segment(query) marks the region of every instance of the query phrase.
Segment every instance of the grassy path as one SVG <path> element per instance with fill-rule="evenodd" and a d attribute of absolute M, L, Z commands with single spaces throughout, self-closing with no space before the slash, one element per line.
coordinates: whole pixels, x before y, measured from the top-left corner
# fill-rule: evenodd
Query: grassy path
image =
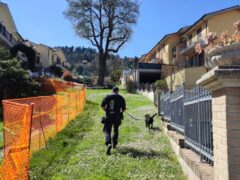
<path fill-rule="evenodd" d="M 37 153 L 32 157 L 30 167 L 30 173 L 31 179 L 88 179 L 92 180 L 117 179 L 135 179 L 139 180 L 148 179 L 185 179 L 178 161 L 170 147 L 169 142 L 162 129 L 160 119 L 156 118 L 154 123 L 155 129 L 149 132 L 145 127 L 143 121 L 135 121 L 126 116 L 120 129 L 120 136 L 118 150 L 113 150 L 111 156 L 105 156 L 106 148 L 104 144 L 104 136 L 99 118 L 104 114 L 99 105 L 102 99 L 109 91 L 103 90 L 88 90 L 88 101 L 84 111 L 77 119 L 69 124 L 67 128 L 57 135 L 55 139 L 50 141 L 47 150 L 43 150 Z M 153 114 L 156 111 L 151 102 L 141 95 L 130 95 L 123 92 L 122 93 L 126 99 L 128 112 L 139 118 L 143 117 L 147 113 Z"/>

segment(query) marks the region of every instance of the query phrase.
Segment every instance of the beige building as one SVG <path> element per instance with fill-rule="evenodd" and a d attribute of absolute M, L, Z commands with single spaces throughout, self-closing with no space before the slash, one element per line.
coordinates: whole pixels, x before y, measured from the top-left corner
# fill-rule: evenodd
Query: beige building
<path fill-rule="evenodd" d="M 54 56 L 55 60 L 54 58 L 54 63 L 61 64 L 63 66 L 68 66 L 69 65 L 65 56 L 62 50 L 60 49 L 54 49 Z"/>
<path fill-rule="evenodd" d="M 46 71 L 51 66 L 56 64 L 60 65 L 64 70 L 65 67 L 69 67 L 69 64 L 66 59 L 61 49 L 54 49 L 50 47 L 43 44 L 37 44 L 27 40 L 24 40 L 18 32 L 14 21 L 10 11 L 8 5 L 0 2 L 0 46 L 2 46 L 10 49 L 12 47 L 18 43 L 18 42 L 22 42 L 26 45 L 33 48 L 36 53 L 36 65 L 37 71 Z M 26 57 L 22 52 L 18 52 L 18 57 L 24 61 L 28 61 Z"/>
<path fill-rule="evenodd" d="M 142 63 L 149 63 L 153 65 L 154 64 L 161 64 L 160 68 L 160 74 L 156 80 L 160 79 L 165 78 L 170 74 L 172 74 L 176 70 L 177 50 L 177 46 L 181 40 L 181 37 L 184 32 L 189 28 L 187 27 L 183 27 L 185 28 L 182 28 L 177 32 L 165 35 L 154 47 L 150 52 L 143 56 L 141 58 L 139 62 Z M 177 81 L 173 78 L 168 82 L 169 86 L 173 81 Z M 147 78 L 150 79 L 152 78 Z"/>
<path fill-rule="evenodd" d="M 234 33 L 233 23 L 240 19 L 240 6 L 235 6 L 229 8 L 209 13 L 204 15 L 191 26 L 180 29 L 178 32 L 164 36 L 160 42 L 148 53 L 141 58 L 139 62 L 150 63 L 157 62 L 163 64 L 162 69 L 162 78 L 166 78 L 165 79 L 168 85 L 169 89 L 173 90 L 180 85 L 185 84 L 188 89 L 196 85 L 196 81 L 205 73 L 207 72 L 207 64 L 204 52 L 200 54 L 195 52 L 195 48 L 196 44 L 200 44 L 203 48 L 207 45 L 206 36 L 211 32 L 216 32 L 217 36 L 220 38 L 222 32 L 228 31 L 229 35 Z"/>
<path fill-rule="evenodd" d="M 59 65 L 64 69 L 69 66 L 69 64 L 64 54 L 61 49 L 55 49 L 43 44 L 36 44 L 32 42 L 27 40 L 28 41 L 24 41 L 24 44 L 34 49 L 36 53 L 36 66 L 38 66 L 38 69 L 41 69 L 41 71 L 48 71 L 49 67 L 50 67 L 53 65 Z"/>
<path fill-rule="evenodd" d="M 18 32 L 14 21 L 8 6 L 7 4 L 0 2 L 0 46 L 3 46 L 7 48 L 10 48 L 17 44 L 18 41 L 22 41 L 23 39 L 19 33 Z"/>

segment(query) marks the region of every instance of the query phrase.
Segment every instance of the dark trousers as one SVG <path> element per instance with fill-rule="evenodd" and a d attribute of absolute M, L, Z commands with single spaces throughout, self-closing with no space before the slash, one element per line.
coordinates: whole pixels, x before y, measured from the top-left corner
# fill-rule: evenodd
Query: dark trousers
<path fill-rule="evenodd" d="M 121 122 L 120 118 L 108 118 L 107 123 L 106 121 L 104 129 L 105 135 L 105 143 L 108 147 L 109 144 L 117 145 L 118 141 L 119 129 L 120 123 L 121 125 L 120 120 Z M 112 137 L 111 138 L 112 127 L 114 131 L 114 132 Z"/>

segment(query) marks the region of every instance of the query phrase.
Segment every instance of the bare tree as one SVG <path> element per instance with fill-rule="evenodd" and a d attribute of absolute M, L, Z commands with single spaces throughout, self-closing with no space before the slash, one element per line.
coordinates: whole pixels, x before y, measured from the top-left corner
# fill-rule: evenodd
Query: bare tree
<path fill-rule="evenodd" d="M 132 32 L 132 26 L 136 24 L 139 13 L 139 4 L 137 0 L 67 0 L 69 6 L 65 13 L 66 16 L 73 24 L 77 34 L 81 37 L 86 39 L 90 41 L 92 45 L 98 49 L 99 53 L 99 61 L 98 84 L 103 86 L 105 76 L 106 68 L 106 63 L 109 53 L 117 53 L 122 46 L 128 41 Z"/>

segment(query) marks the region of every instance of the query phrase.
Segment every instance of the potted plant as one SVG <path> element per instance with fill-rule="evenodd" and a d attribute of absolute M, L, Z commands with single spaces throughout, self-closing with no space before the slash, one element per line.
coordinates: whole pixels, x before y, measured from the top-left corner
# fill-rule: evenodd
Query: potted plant
<path fill-rule="evenodd" d="M 217 45 L 216 40 L 216 33 L 210 33 L 210 34 L 207 38 L 208 42 L 208 46 L 205 50 L 207 56 L 208 66 L 212 68 L 213 68 L 217 66 L 223 66 L 223 65 L 227 66 L 240 65 L 240 42 L 238 36 L 238 35 L 240 31 L 240 21 L 238 21 L 234 23 L 235 33 L 231 36 L 229 36 L 227 31 L 223 32 L 221 35 L 221 39 L 219 43 Z"/>
<path fill-rule="evenodd" d="M 240 41 L 240 20 L 236 21 L 233 25 L 234 29 L 235 29 L 235 33 L 233 35 L 234 40 L 236 41 Z"/>
<path fill-rule="evenodd" d="M 167 84 L 165 80 L 158 80 L 155 82 L 155 86 L 156 90 L 161 91 L 166 91 L 167 89 Z"/>
<path fill-rule="evenodd" d="M 208 45 L 211 47 L 209 48 L 213 48 L 216 47 L 217 43 L 216 42 L 218 38 L 216 33 L 214 32 L 210 32 L 206 37 L 206 39 L 208 43 Z"/>

